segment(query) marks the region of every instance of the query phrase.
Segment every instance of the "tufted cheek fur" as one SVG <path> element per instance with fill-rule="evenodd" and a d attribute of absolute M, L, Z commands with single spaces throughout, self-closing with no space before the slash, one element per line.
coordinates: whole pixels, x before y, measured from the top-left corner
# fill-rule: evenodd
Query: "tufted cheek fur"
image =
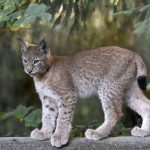
<path fill-rule="evenodd" d="M 37 65 L 33 65 L 33 70 L 38 71 L 39 73 L 43 73 L 42 72 L 44 73 L 47 69 L 47 66 L 45 62 L 46 61 L 39 61 L 41 62 Z"/>

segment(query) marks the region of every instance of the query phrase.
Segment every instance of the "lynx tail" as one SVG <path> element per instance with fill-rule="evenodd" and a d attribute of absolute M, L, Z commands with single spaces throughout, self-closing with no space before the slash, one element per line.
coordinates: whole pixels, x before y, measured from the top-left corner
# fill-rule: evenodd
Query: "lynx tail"
<path fill-rule="evenodd" d="M 136 59 L 137 73 L 137 81 L 139 86 L 141 90 L 145 91 L 146 90 L 147 82 L 147 73 L 145 65 L 141 57 L 142 56 L 136 55 Z"/>

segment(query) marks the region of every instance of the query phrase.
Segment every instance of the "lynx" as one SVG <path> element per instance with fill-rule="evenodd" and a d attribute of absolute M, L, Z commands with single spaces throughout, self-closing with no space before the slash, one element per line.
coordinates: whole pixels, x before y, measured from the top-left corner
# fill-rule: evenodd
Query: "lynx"
<path fill-rule="evenodd" d="M 131 131 L 131 135 L 143 137 L 150 135 L 150 101 L 144 95 L 142 90 L 145 89 L 146 83 L 146 70 L 142 58 L 137 54 L 126 49 L 114 46 L 107 47 L 103 47 L 91 50 L 80 52 L 72 56 L 54 56 L 50 54 L 45 40 L 40 41 L 37 45 L 27 43 L 20 38 L 19 41 L 22 54 L 22 58 L 24 69 L 24 71 L 32 77 L 34 81 L 36 90 L 40 98 L 42 105 L 42 126 L 40 130 L 36 129 L 31 132 L 31 138 L 41 140 L 50 139 L 52 146 L 59 147 L 67 144 L 71 127 L 75 107 L 78 97 L 87 97 L 93 94 L 97 94 L 101 102 L 104 113 L 104 122 L 96 129 L 88 129 L 85 133 L 85 138 L 92 140 L 98 140 L 107 137 L 123 115 L 122 106 L 125 104 L 140 115 L 143 120 L 141 127 L 134 127 Z"/>

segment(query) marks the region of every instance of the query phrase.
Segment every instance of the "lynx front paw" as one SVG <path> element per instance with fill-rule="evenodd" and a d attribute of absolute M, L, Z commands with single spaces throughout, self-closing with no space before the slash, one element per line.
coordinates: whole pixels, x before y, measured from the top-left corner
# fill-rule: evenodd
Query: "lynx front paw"
<path fill-rule="evenodd" d="M 148 132 L 138 127 L 134 127 L 131 131 L 131 135 L 133 136 L 137 136 L 142 137 L 149 136 L 150 134 L 150 132 Z"/>
<path fill-rule="evenodd" d="M 43 140 L 50 139 L 51 136 L 43 132 L 36 128 L 36 129 L 33 130 L 30 135 L 31 137 L 32 138 L 38 140 Z"/>
<path fill-rule="evenodd" d="M 91 129 L 87 129 L 87 131 L 85 133 L 85 137 L 88 139 L 98 140 L 104 137 L 102 136 L 95 130 Z"/>
<path fill-rule="evenodd" d="M 57 134 L 59 133 L 54 133 L 51 138 L 51 145 L 56 147 L 60 147 L 67 144 L 69 136 L 65 135 Z"/>

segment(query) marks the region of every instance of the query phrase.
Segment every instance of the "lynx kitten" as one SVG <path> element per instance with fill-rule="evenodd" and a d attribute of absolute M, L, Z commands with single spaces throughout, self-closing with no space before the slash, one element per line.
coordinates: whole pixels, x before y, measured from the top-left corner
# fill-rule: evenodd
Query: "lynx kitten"
<path fill-rule="evenodd" d="M 81 97 L 86 97 L 96 93 L 101 101 L 104 114 L 104 123 L 96 129 L 87 129 L 84 136 L 88 139 L 98 140 L 107 137 L 110 133 L 123 114 L 122 109 L 122 105 L 125 104 L 140 115 L 142 116 L 143 122 L 141 127 L 134 127 L 131 131 L 132 136 L 141 136 L 141 137 L 150 135 L 150 102 L 144 95 L 141 89 L 144 89 L 146 85 L 146 70 L 142 58 L 137 54 L 126 49 L 114 46 L 99 48 L 87 51 L 81 52 L 73 56 L 53 56 L 49 54 L 46 42 L 43 40 L 37 45 L 27 43 L 20 38 L 19 40 L 22 53 L 22 59 L 24 67 L 24 71 L 32 77 L 34 81 L 36 90 L 41 100 L 42 106 L 42 128 L 33 130 L 30 137 L 39 140 L 50 139 L 53 146 L 58 147 L 65 145 L 68 141 L 69 135 L 71 128 L 71 124 L 78 96 Z"/>

